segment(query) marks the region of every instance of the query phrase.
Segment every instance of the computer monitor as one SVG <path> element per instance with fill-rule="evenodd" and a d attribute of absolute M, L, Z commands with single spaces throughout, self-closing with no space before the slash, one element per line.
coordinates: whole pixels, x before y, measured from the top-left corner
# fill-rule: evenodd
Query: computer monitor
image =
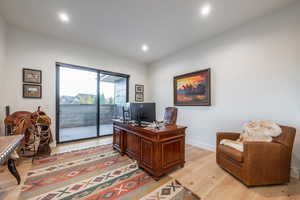
<path fill-rule="evenodd" d="M 155 107 L 155 103 L 129 103 L 131 120 L 134 120 L 138 122 L 142 121 L 143 122 L 149 122 L 151 123 L 156 120 L 156 114 Z"/>

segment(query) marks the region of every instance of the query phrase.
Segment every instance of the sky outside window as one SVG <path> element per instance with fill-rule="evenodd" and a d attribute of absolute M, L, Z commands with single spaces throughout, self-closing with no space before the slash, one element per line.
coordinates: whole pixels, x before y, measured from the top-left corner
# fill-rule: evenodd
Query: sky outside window
<path fill-rule="evenodd" d="M 75 96 L 79 94 L 87 94 L 96 95 L 97 93 L 97 73 L 95 72 L 91 72 L 87 71 L 68 68 L 63 67 L 61 68 L 60 69 L 60 96 Z M 101 87 L 100 88 L 100 95 L 104 94 L 105 98 L 113 98 L 114 96 L 114 83 L 108 82 L 100 82 Z"/>

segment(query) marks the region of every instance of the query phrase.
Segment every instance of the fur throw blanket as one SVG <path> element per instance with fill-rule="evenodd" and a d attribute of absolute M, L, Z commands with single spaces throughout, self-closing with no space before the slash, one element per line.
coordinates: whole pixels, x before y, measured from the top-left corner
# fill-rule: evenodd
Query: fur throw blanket
<path fill-rule="evenodd" d="M 242 152 L 243 152 L 243 142 L 247 141 L 266 142 L 272 142 L 274 136 L 275 137 L 276 137 L 280 135 L 282 131 L 280 127 L 275 123 L 271 121 L 263 120 L 259 120 L 255 121 L 252 121 L 244 124 L 243 126 L 243 130 L 241 134 L 239 139 L 235 141 L 226 139 L 221 140 L 220 144 L 226 145 L 236 149 Z"/>

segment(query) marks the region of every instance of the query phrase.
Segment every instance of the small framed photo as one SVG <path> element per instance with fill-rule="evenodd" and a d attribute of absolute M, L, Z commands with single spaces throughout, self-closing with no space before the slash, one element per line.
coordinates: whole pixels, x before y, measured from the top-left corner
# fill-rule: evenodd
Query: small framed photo
<path fill-rule="evenodd" d="M 142 85 L 136 84 L 135 87 L 135 92 L 138 93 L 143 93 L 144 91 L 144 85 Z"/>
<path fill-rule="evenodd" d="M 42 98 L 42 86 L 40 85 L 27 84 L 23 84 L 23 98 Z"/>
<path fill-rule="evenodd" d="M 26 83 L 41 84 L 42 82 L 42 72 L 41 70 L 29 69 L 23 68 L 23 82 Z"/>
<path fill-rule="evenodd" d="M 136 93 L 135 96 L 135 101 L 138 102 L 143 102 L 144 100 L 144 93 Z"/>

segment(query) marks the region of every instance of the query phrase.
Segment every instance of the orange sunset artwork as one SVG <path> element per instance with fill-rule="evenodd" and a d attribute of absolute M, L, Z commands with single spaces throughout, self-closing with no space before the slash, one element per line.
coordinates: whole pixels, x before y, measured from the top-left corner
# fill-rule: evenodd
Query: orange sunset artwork
<path fill-rule="evenodd" d="M 175 84 L 176 91 L 175 102 L 177 102 L 177 104 L 190 104 L 192 105 L 200 103 L 205 103 L 209 101 L 209 73 L 206 73 L 202 72 L 204 73 L 200 73 L 193 75 L 189 76 L 179 77 L 175 80 Z"/>

